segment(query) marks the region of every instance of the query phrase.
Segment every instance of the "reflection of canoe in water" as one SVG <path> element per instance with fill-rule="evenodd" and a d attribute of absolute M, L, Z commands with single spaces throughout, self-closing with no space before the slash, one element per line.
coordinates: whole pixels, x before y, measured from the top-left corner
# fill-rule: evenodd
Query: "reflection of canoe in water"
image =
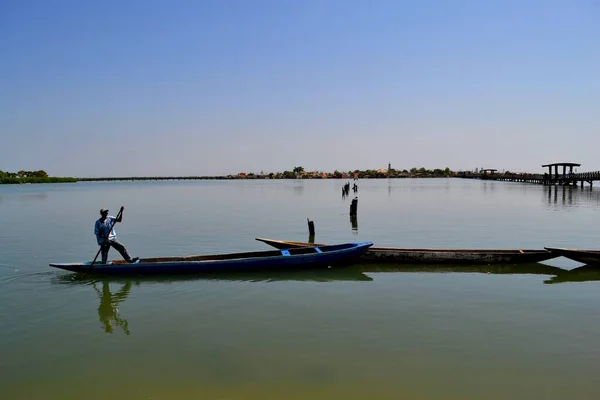
<path fill-rule="evenodd" d="M 168 284 L 181 282 L 200 281 L 264 282 L 327 282 L 350 281 L 372 281 L 373 279 L 360 270 L 351 266 L 343 268 L 327 268 L 286 271 L 281 270 L 267 271 L 237 272 L 218 272 L 207 274 L 155 275 L 134 277 L 117 275 L 113 276 L 90 274 L 59 274 L 51 280 L 56 284 L 88 285 L 98 282 L 122 283 L 151 284 Z"/>
<path fill-rule="evenodd" d="M 584 266 L 571 270 L 567 270 L 557 267 L 536 263 L 512 265 L 501 264 L 485 266 L 481 265 L 452 265 L 400 264 L 396 265 L 389 263 L 380 264 L 366 263 L 357 264 L 343 268 L 310 269 L 289 271 L 278 270 L 274 271 L 234 272 L 221 272 L 205 274 L 157 275 L 133 277 L 129 276 L 90 274 L 59 274 L 52 277 L 51 282 L 55 284 L 74 285 L 82 285 L 87 286 L 95 283 L 130 284 L 140 285 L 153 284 L 175 284 L 181 282 L 197 281 L 266 283 L 287 282 L 343 282 L 360 281 L 367 282 L 377 279 L 377 273 L 429 273 L 433 274 L 456 273 L 475 273 L 499 275 L 525 274 L 545 276 L 544 284 L 572 282 L 600 281 L 600 269 L 595 266 Z"/>
<path fill-rule="evenodd" d="M 571 282 L 581 282 L 600 281 L 600 268 L 596 265 L 586 265 L 570 270 L 564 270 L 548 280 L 544 281 L 544 283 L 551 284 Z"/>
<path fill-rule="evenodd" d="M 49 266 L 75 272 L 117 274 L 173 274 L 206 272 L 273 270 L 281 269 L 286 270 L 332 266 L 347 263 L 354 260 L 371 246 L 372 242 L 348 243 L 330 246 L 295 248 L 290 250 L 253 252 L 213 255 L 204 255 L 180 257 L 146 258 L 140 259 L 139 263 L 128 263 L 122 260 L 117 260 L 104 264 L 96 264 L 92 267 L 91 262 L 73 263 L 53 263 Z"/>
<path fill-rule="evenodd" d="M 585 264 L 592 265 L 600 265 L 600 250 L 590 250 L 576 249 L 562 248 L 544 247 L 553 253 L 555 257 L 563 256 L 572 260 L 580 262 Z"/>
<path fill-rule="evenodd" d="M 557 256 L 545 249 L 533 250 L 514 249 L 510 250 L 487 250 L 451 249 L 409 249 L 393 248 L 371 247 L 359 258 L 364 262 L 385 262 L 419 264 L 469 264 L 530 263 L 543 261 Z M 313 246 L 324 246 L 321 244 L 314 244 L 302 242 L 255 238 L 257 240 L 279 249 Z"/>
<path fill-rule="evenodd" d="M 561 268 L 538 263 L 502 264 L 487 265 L 475 264 L 458 264 L 438 265 L 416 264 L 397 264 L 385 263 L 381 264 L 369 263 L 355 265 L 352 267 L 366 273 L 375 273 L 379 272 L 383 273 L 394 272 L 417 273 L 475 273 L 504 275 L 519 274 L 544 275 L 551 276 L 567 271 Z"/>

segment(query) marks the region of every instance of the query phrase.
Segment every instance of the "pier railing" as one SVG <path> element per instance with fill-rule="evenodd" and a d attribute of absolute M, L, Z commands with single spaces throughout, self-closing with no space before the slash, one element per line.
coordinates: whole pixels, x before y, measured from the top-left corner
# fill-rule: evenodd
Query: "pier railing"
<path fill-rule="evenodd" d="M 464 172 L 458 173 L 458 177 L 470 179 L 493 180 L 499 181 L 520 182 L 533 183 L 547 185 L 553 185 L 557 184 L 562 185 L 577 185 L 577 183 L 581 183 L 582 187 L 584 182 L 589 183 L 591 187 L 594 181 L 600 181 L 600 171 L 593 171 L 595 172 L 569 173 L 556 175 L 525 173 L 513 173 L 509 172 L 499 173 L 486 173 Z"/>
<path fill-rule="evenodd" d="M 600 171 L 596 171 L 594 172 L 574 173 L 573 176 L 576 180 L 581 181 L 581 180 L 585 181 L 589 181 L 600 180 Z"/>
<path fill-rule="evenodd" d="M 519 182 L 523 182 L 542 183 L 544 176 L 543 174 L 523 173 L 513 173 L 509 172 L 499 173 L 491 173 L 493 174 L 485 173 L 465 172 L 461 172 L 456 176 L 463 178 L 471 179 L 492 180 L 506 181 Z"/>

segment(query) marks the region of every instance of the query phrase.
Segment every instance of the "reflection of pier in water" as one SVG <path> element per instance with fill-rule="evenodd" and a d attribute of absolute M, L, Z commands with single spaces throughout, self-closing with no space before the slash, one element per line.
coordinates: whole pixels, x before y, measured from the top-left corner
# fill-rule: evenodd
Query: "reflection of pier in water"
<path fill-rule="evenodd" d="M 594 190 L 590 188 L 581 189 L 575 186 L 566 185 L 564 186 L 544 186 L 544 193 L 545 203 L 550 207 L 559 209 L 563 208 L 585 206 L 587 205 L 600 206 L 600 191 Z"/>

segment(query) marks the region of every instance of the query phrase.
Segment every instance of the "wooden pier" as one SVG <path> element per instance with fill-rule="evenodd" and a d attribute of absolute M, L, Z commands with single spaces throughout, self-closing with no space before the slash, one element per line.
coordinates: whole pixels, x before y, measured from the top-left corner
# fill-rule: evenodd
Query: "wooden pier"
<path fill-rule="evenodd" d="M 517 182 L 532 183 L 546 185 L 577 185 L 578 183 L 583 187 L 586 182 L 593 188 L 593 181 L 600 181 L 600 171 L 590 172 L 574 173 L 573 168 L 582 165 L 575 163 L 554 163 L 542 165 L 543 168 L 548 168 L 548 172 L 543 174 L 535 173 L 512 173 L 508 171 L 499 173 L 497 169 L 483 169 L 477 172 L 459 172 L 458 177 L 469 179 L 493 180 L 500 181 Z M 558 168 L 562 167 L 562 171 Z"/>

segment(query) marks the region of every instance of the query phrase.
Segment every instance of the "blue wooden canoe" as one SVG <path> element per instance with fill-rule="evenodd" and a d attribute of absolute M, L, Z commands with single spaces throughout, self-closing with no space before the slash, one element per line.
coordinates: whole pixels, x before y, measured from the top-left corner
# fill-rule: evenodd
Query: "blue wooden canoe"
<path fill-rule="evenodd" d="M 287 250 L 251 252 L 213 255 L 202 255 L 178 257 L 143 258 L 137 263 L 131 264 L 121 260 L 110 261 L 106 264 L 96 263 L 92 267 L 91 262 L 69 263 L 51 263 L 49 266 L 75 272 L 111 274 L 172 274 L 229 271 L 252 271 L 274 269 L 290 270 L 292 269 L 334 266 L 351 262 L 367 250 L 374 243 L 370 242 L 360 242 L 318 247 L 311 247 L 295 248 Z"/>

